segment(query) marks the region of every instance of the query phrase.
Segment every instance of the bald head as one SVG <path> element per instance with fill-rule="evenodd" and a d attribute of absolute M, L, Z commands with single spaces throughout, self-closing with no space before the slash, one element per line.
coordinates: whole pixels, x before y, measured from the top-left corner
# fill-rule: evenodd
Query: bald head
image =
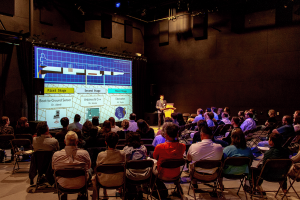
<path fill-rule="evenodd" d="M 77 146 L 78 142 L 78 138 L 77 134 L 73 131 L 68 131 L 68 132 L 65 136 L 65 142 L 66 146 Z"/>

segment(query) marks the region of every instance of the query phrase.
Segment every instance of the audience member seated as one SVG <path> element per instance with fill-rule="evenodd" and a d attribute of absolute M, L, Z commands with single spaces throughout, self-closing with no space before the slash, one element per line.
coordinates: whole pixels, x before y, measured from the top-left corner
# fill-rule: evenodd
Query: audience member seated
<path fill-rule="evenodd" d="M 300 168 L 300 147 L 299 145 L 299 150 L 297 154 L 294 156 L 290 158 L 293 160 L 293 164 L 290 169 L 288 173 L 289 176 L 293 178 L 297 178 L 300 179 L 300 175 L 299 173 L 298 177 L 296 177 L 299 172 Z"/>
<path fill-rule="evenodd" d="M 126 145 L 123 149 L 126 155 L 126 160 L 142 160 L 146 159 L 147 155 L 147 148 L 143 145 L 142 144 L 140 134 L 135 132 L 130 132 L 126 140 Z"/>
<path fill-rule="evenodd" d="M 95 116 L 92 118 L 92 124 L 95 128 L 96 126 L 98 130 L 99 133 L 101 129 L 99 122 L 99 117 Z"/>
<path fill-rule="evenodd" d="M 207 127 L 205 126 L 201 128 L 200 136 L 201 134 L 201 142 L 198 142 L 191 145 L 188 151 L 187 155 L 187 159 L 188 161 L 192 161 L 189 167 L 193 167 L 193 163 L 200 160 L 221 160 L 223 154 L 223 150 L 221 145 L 214 143 L 211 139 L 213 135 L 211 130 Z M 206 180 L 211 180 L 215 179 L 218 175 L 217 169 L 209 169 L 195 168 L 196 172 L 194 176 L 198 176 L 200 180 L 201 179 Z M 192 183 L 195 188 L 198 188 L 197 182 L 193 180 L 192 179 Z"/>
<path fill-rule="evenodd" d="M 89 138 L 90 134 L 90 132 L 93 126 L 92 122 L 87 120 L 83 125 L 82 128 L 82 135 L 84 139 L 85 139 Z"/>
<path fill-rule="evenodd" d="M 171 116 L 173 123 L 179 126 L 179 122 L 177 120 L 177 113 L 173 112 L 175 113 L 171 113 Z"/>
<path fill-rule="evenodd" d="M 213 112 L 207 112 L 205 116 L 208 127 L 215 127 L 215 124 L 213 120 L 214 118 L 214 116 Z"/>
<path fill-rule="evenodd" d="M 255 109 L 251 108 L 249 111 L 253 113 L 253 117 L 252 117 L 255 122 L 256 122 L 257 124 L 258 120 L 256 117 L 256 113 Z"/>
<path fill-rule="evenodd" d="M 128 132 L 128 128 L 130 123 L 129 121 L 125 119 L 125 120 L 122 121 L 121 125 L 123 129 L 123 130 L 118 131 L 117 134 L 119 135 L 119 139 L 126 139 L 126 134 L 130 132 L 129 130 Z"/>
<path fill-rule="evenodd" d="M 231 138 L 231 145 L 224 148 L 223 150 L 224 160 L 228 157 L 248 157 L 252 159 L 252 154 L 251 149 L 246 146 L 246 142 L 244 134 L 240 128 L 237 128 L 232 131 Z M 245 174 L 250 174 L 249 169 L 247 165 L 241 166 L 234 166 L 228 165 L 230 166 L 224 166 L 223 169 L 223 173 L 226 174 L 232 174 L 236 175 Z M 219 187 L 224 188 L 223 184 Z M 222 183 L 222 182 L 223 181 L 219 182 Z"/>
<path fill-rule="evenodd" d="M 137 122 L 138 128 L 137 132 L 141 134 L 141 138 L 144 139 L 154 139 L 155 134 L 153 129 L 149 127 L 149 126 L 143 119 L 139 119 Z"/>
<path fill-rule="evenodd" d="M 21 117 L 17 122 L 15 133 L 16 134 L 32 134 L 31 131 L 31 129 L 30 129 L 28 121 L 26 117 Z"/>
<path fill-rule="evenodd" d="M 200 120 L 205 120 L 204 116 L 202 115 L 204 114 L 202 109 L 200 108 L 198 108 L 197 111 L 197 115 L 193 121 L 193 123 L 196 123 Z"/>
<path fill-rule="evenodd" d="M 282 147 L 283 142 L 283 138 L 281 134 L 274 132 L 270 134 L 269 141 L 268 140 L 270 148 L 269 150 L 265 152 L 263 159 L 263 163 L 256 169 L 253 170 L 253 177 L 257 179 L 261 171 L 262 167 L 268 159 L 288 159 L 289 157 L 289 151 L 286 149 Z M 287 190 L 287 184 L 286 180 L 283 184 L 283 192 L 286 192 Z M 261 187 L 263 181 L 261 178 L 261 182 L 260 180 L 257 186 L 256 184 L 255 187 L 259 187 L 263 190 Z M 255 180 L 255 185 L 257 181 L 258 180 Z"/>
<path fill-rule="evenodd" d="M 130 119 L 129 122 L 129 126 L 127 130 L 129 131 L 136 132 L 136 131 L 138 128 L 136 120 L 136 114 L 135 113 L 131 113 L 129 119 Z"/>
<path fill-rule="evenodd" d="M 240 123 L 240 118 L 235 116 L 233 118 L 232 116 L 231 123 L 231 124 L 233 128 L 230 133 L 226 136 L 222 140 L 228 143 L 229 144 L 231 144 L 232 143 L 231 138 L 232 132 L 236 129 L 240 129 L 238 124 Z"/>
<path fill-rule="evenodd" d="M 220 120 L 217 113 L 215 112 L 217 112 L 217 108 L 215 107 L 211 107 L 211 112 L 213 112 L 214 116 L 215 121 L 216 120 Z"/>
<path fill-rule="evenodd" d="M 82 130 L 82 124 L 79 123 L 79 122 L 81 118 L 82 117 L 78 114 L 77 113 L 74 117 L 74 123 L 69 124 L 68 129 L 70 131 L 71 131 L 76 128 L 80 130 Z"/>
<path fill-rule="evenodd" d="M 296 110 L 293 115 L 294 120 L 297 116 L 300 116 L 300 110 Z"/>
<path fill-rule="evenodd" d="M 275 117 L 276 117 L 276 113 L 275 110 L 271 109 L 270 111 L 269 109 L 268 116 L 269 114 L 269 119 L 265 122 L 265 126 L 267 126 L 273 124 L 277 124 L 277 121 Z"/>
<path fill-rule="evenodd" d="M 168 122 L 172 122 L 173 121 L 172 118 L 168 117 L 167 116 L 164 120 L 164 123 Z M 157 131 L 159 132 L 156 133 L 156 136 L 161 135 L 162 130 L 161 129 Z"/>
<path fill-rule="evenodd" d="M 161 169 L 160 165 L 161 165 L 162 161 L 166 160 L 167 159 L 182 159 L 183 157 L 183 153 L 185 152 L 186 148 L 185 144 L 181 143 L 179 143 L 178 137 L 178 133 L 179 129 L 177 125 L 173 124 L 171 124 L 166 127 L 166 142 L 161 144 L 157 145 L 154 151 L 153 158 L 157 160 L 157 166 L 153 171 L 153 172 L 156 177 L 158 174 L 158 172 L 160 172 L 164 178 L 172 178 L 176 176 L 180 173 L 180 168 L 166 169 Z M 161 190 L 166 189 L 166 187 L 162 181 L 158 180 L 157 179 L 156 184 L 158 189 Z M 163 190 L 165 191 L 160 192 L 161 198 L 166 198 L 168 194 L 168 190 Z M 157 194 L 152 194 L 157 198 Z M 153 179 L 155 179 L 154 175 Z"/>
<path fill-rule="evenodd" d="M 182 113 L 177 113 L 177 120 L 179 124 L 179 126 L 182 126 L 186 124 L 183 117 Z"/>
<path fill-rule="evenodd" d="M 282 135 L 283 139 L 283 145 L 287 140 L 287 139 L 295 134 L 294 128 L 292 124 L 293 124 L 293 120 L 291 116 L 287 115 L 285 115 L 282 119 L 282 124 L 284 125 L 278 128 L 273 130 L 272 133 L 278 133 Z"/>
<path fill-rule="evenodd" d="M 37 137 L 34 137 L 33 140 L 33 144 L 32 144 L 34 151 L 55 151 L 59 150 L 59 144 L 57 140 L 58 139 L 51 138 L 51 136 L 49 133 L 49 129 L 47 123 L 48 122 L 39 122 L 37 125 L 36 130 L 37 128 Z"/>
<path fill-rule="evenodd" d="M 246 120 L 242 123 L 240 127 L 242 130 L 244 132 L 248 130 L 251 130 L 256 128 L 256 123 L 253 119 L 253 113 L 251 112 L 246 112 L 245 116 Z"/>
<path fill-rule="evenodd" d="M 197 122 L 198 130 L 194 135 L 193 138 L 193 143 L 201 142 L 201 134 L 200 134 L 202 127 L 207 126 L 207 124 L 205 120 L 200 120 Z"/>
<path fill-rule="evenodd" d="M 163 124 L 161 131 L 160 129 L 160 134 L 155 137 L 152 144 L 155 148 L 157 145 L 165 142 L 166 132 L 165 134 L 166 130 L 166 127 L 173 124 L 172 122 L 168 122 L 164 121 L 166 122 Z"/>
<path fill-rule="evenodd" d="M 57 139 L 60 144 L 64 142 L 65 138 L 65 134 L 66 135 L 68 131 L 69 119 L 66 117 L 62 117 L 64 118 L 61 118 L 60 122 L 63 127 L 63 128 L 59 133 L 58 131 L 55 135 L 55 139 Z M 65 146 L 60 146 L 61 149 L 65 148 L 63 147 Z"/>
<path fill-rule="evenodd" d="M 223 124 L 227 125 L 225 124 L 231 124 L 231 122 L 228 118 L 229 114 L 228 116 L 228 113 L 224 112 L 222 114 L 222 118 L 220 122 L 219 121 L 219 125 Z"/>
<path fill-rule="evenodd" d="M 239 111 L 238 114 L 239 120 L 240 118 L 240 122 L 239 127 L 245 120 L 245 116 L 244 111 Z"/>
<path fill-rule="evenodd" d="M 80 148 L 84 148 L 85 144 L 85 140 L 84 142 L 82 135 L 82 131 L 78 129 L 73 129 L 73 133 L 74 131 L 76 133 L 78 138 L 78 142 L 77 147 Z"/>
<path fill-rule="evenodd" d="M 52 167 L 54 170 L 63 168 L 82 167 L 86 170 L 88 176 L 88 172 L 91 167 L 91 162 L 89 154 L 86 150 L 78 149 L 77 146 L 78 142 L 78 138 L 76 133 L 72 131 L 70 131 L 66 134 L 65 138 L 65 142 L 66 144 L 65 149 L 55 152 L 52 158 Z M 78 189 L 82 188 L 84 192 L 85 190 L 85 186 L 86 182 L 85 180 L 85 176 L 78 176 L 80 177 L 72 178 L 59 178 L 57 181 L 59 185 L 63 188 L 68 189 Z M 62 199 L 67 199 L 67 194 L 62 195 Z M 79 196 L 80 195 L 85 196 L 83 195 L 85 194 L 81 193 L 77 195 Z"/>
<path fill-rule="evenodd" d="M 218 108 L 217 113 L 219 119 L 223 118 L 221 117 L 223 116 L 221 116 L 223 112 L 223 108 Z"/>
<path fill-rule="evenodd" d="M 105 145 L 105 141 L 103 140 L 101 143 L 101 138 L 96 137 L 98 136 L 98 128 L 94 126 L 93 126 L 90 131 L 89 133 L 89 137 L 85 140 L 85 149 L 96 147 L 103 147 L 107 146 Z"/>
<path fill-rule="evenodd" d="M 230 108 L 229 107 L 225 107 L 224 110 L 224 112 L 227 112 L 229 116 L 228 116 L 230 119 L 231 111 L 230 113 Z"/>
<path fill-rule="evenodd" d="M 122 131 L 121 130 L 118 126 L 115 125 L 115 118 L 114 117 L 110 117 L 109 120 L 111 124 L 111 131 L 117 133 L 118 131 Z"/>
<path fill-rule="evenodd" d="M 0 134 L 10 134 L 14 135 L 14 131 L 13 127 L 9 126 L 10 122 L 9 118 L 5 116 L 4 115 L 1 119 L 0 130 Z"/>
<path fill-rule="evenodd" d="M 294 130 L 295 132 L 300 131 L 300 116 L 296 116 L 296 118 L 294 118 Z"/>
<path fill-rule="evenodd" d="M 110 131 L 111 133 L 111 124 L 109 120 L 105 120 L 99 134 L 99 137 L 101 137 L 105 138 L 105 134 L 109 133 Z"/>
<path fill-rule="evenodd" d="M 121 163 L 125 162 L 126 159 L 124 151 L 116 149 L 116 146 L 118 142 L 119 138 L 118 134 L 113 132 L 110 132 L 105 134 L 105 142 L 107 146 L 107 150 L 99 153 L 96 162 L 97 166 L 101 164 L 112 164 Z M 101 184 L 107 186 L 114 186 L 115 184 L 123 181 L 123 175 L 124 175 L 122 172 L 115 174 L 98 174 L 92 177 L 93 187 L 93 200 L 99 199 L 98 198 L 98 193 L 96 185 L 96 182 L 97 181 Z M 107 197 L 107 193 L 105 188 L 103 191 L 103 195 Z M 96 179 L 96 176 L 97 176 L 97 180 Z"/>

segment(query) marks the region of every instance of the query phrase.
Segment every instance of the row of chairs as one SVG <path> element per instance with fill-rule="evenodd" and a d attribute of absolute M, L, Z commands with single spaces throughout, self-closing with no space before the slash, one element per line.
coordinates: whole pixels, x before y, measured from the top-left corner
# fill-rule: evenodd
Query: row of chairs
<path fill-rule="evenodd" d="M 138 180 L 134 180 L 126 176 L 126 169 L 148 169 L 152 172 L 153 166 L 153 160 L 140 160 L 136 161 L 129 161 L 125 163 L 113 164 L 105 164 L 95 167 L 95 173 L 113 174 L 123 172 L 124 174 L 123 181 L 113 186 L 108 186 L 97 183 L 97 192 L 100 188 L 113 189 L 123 188 L 123 199 L 128 193 L 126 190 L 126 184 L 136 185 L 147 184 L 148 192 L 152 200 L 152 194 L 154 191 L 158 191 L 158 197 L 161 199 L 156 183 L 156 178 L 166 183 L 174 183 L 176 187 L 171 189 L 178 190 L 182 200 L 184 196 L 180 185 L 181 169 L 179 174 L 174 174 L 174 177 L 166 179 L 160 172 L 155 178 L 155 182 L 151 183 L 154 179 L 152 179 L 152 173 L 144 178 Z M 220 188 L 219 180 L 222 177 L 233 180 L 240 180 L 240 185 L 237 192 L 237 196 L 241 188 L 243 188 L 245 193 L 246 199 L 248 198 L 245 187 L 245 181 L 248 174 L 232 175 L 222 173 L 223 167 L 227 165 L 238 166 L 247 165 L 250 169 L 251 159 L 247 157 L 232 157 L 227 159 L 223 162 L 219 160 L 203 160 L 195 162 L 194 167 L 190 172 L 190 179 L 198 181 L 202 184 L 214 183 L 213 187 L 213 191 L 219 195 L 218 190 L 220 191 L 222 195 L 223 188 Z M 269 182 L 278 182 L 280 185 L 277 191 L 265 191 L 268 192 L 276 192 L 275 197 L 277 196 L 280 188 L 282 188 L 282 183 L 287 177 L 288 170 L 292 164 L 292 160 L 288 159 L 269 159 L 263 167 L 256 181 L 256 185 L 262 179 Z M 214 177 L 210 180 L 203 180 L 196 175 L 195 167 L 198 167 L 206 169 L 210 169 L 217 168 L 217 172 L 218 176 Z M 76 172 L 77 169 L 59 169 L 54 172 L 55 177 L 73 178 L 84 175 L 84 172 Z M 173 159 L 169 160 L 162 161 L 161 167 L 166 169 L 183 167 L 187 162 L 183 159 Z M 76 193 L 80 190 L 65 190 L 56 183 L 59 199 L 61 193 Z M 191 181 L 189 185 L 188 196 L 191 189 L 193 190 L 194 198 L 196 200 L 195 189 Z M 293 186 L 294 182 L 299 180 L 296 179 L 292 182 L 289 177 L 290 185 L 288 189 L 293 188 L 297 195 L 298 195 Z M 253 193 L 249 192 L 252 198 Z M 86 185 L 86 194 L 87 192 L 87 183 Z M 261 195 L 262 197 L 262 191 L 259 191 Z M 96 195 L 99 197 L 99 191 Z M 235 189 L 233 188 L 225 188 L 228 189 Z M 66 173 L 67 170 L 71 172 Z M 163 169 L 159 172 L 165 171 Z M 276 178 L 274 175 L 276 173 Z"/>

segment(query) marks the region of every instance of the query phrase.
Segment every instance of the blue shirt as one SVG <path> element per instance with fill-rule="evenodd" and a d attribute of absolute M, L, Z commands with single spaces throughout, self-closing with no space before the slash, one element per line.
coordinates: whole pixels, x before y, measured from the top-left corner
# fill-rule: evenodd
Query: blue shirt
<path fill-rule="evenodd" d="M 252 158 L 252 153 L 250 148 L 247 147 L 244 149 L 237 148 L 235 145 L 231 145 L 226 147 L 223 149 L 224 160 L 225 159 L 228 157 L 239 157 L 243 156 Z M 234 166 L 228 165 L 230 166 L 225 166 L 223 170 L 223 173 L 228 174 L 232 174 L 239 175 L 245 173 L 249 173 L 249 170 L 247 165 L 239 166 Z"/>
<path fill-rule="evenodd" d="M 218 115 L 214 112 L 213 111 L 214 117 L 217 121 L 218 119 L 219 121 L 219 119 Z"/>
<path fill-rule="evenodd" d="M 207 119 L 207 123 L 208 127 L 212 127 L 215 126 L 213 121 L 209 119 L 208 121 Z"/>
<path fill-rule="evenodd" d="M 129 126 L 127 130 L 129 131 L 136 132 L 137 128 L 138 130 L 137 122 L 133 121 L 135 120 L 130 120 L 129 122 Z"/>
<path fill-rule="evenodd" d="M 283 137 L 284 142 L 290 137 L 294 134 L 294 127 L 291 125 L 284 125 L 277 129 L 277 130 Z"/>
<path fill-rule="evenodd" d="M 155 137 L 152 144 L 155 148 L 157 145 L 165 142 L 165 138 L 161 135 L 159 135 Z"/>
<path fill-rule="evenodd" d="M 193 123 L 196 123 L 200 120 L 205 120 L 205 119 L 200 113 L 198 116 L 197 115 L 193 121 Z"/>
<path fill-rule="evenodd" d="M 247 118 L 242 124 L 240 127 L 242 130 L 244 132 L 248 130 L 251 130 L 256 128 L 256 124 L 254 120 L 251 118 Z"/>

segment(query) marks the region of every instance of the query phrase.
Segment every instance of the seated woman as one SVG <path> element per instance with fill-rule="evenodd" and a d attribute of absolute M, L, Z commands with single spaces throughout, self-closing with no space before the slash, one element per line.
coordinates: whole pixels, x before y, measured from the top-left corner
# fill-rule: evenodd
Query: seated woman
<path fill-rule="evenodd" d="M 83 124 L 82 129 L 82 135 L 84 139 L 88 139 L 90 136 L 90 130 L 92 129 L 93 125 L 91 121 L 87 121 Z"/>
<path fill-rule="evenodd" d="M 164 120 L 164 123 L 168 122 L 172 122 L 172 118 L 168 117 L 167 116 Z M 161 135 L 161 129 L 157 131 L 156 136 Z"/>
<path fill-rule="evenodd" d="M 181 143 L 178 142 L 180 141 L 175 139 L 178 137 L 178 131 L 179 129 L 177 125 L 173 124 L 166 126 L 166 142 L 161 144 L 157 145 L 154 151 L 153 158 L 157 160 L 157 166 L 158 167 L 153 170 L 154 175 L 157 176 L 159 171 L 163 178 L 172 178 L 180 173 L 180 168 L 166 169 L 165 170 L 160 167 L 161 164 L 164 160 L 169 159 L 179 159 L 183 158 L 183 152 L 184 154 L 186 148 L 185 144 Z M 162 182 L 158 180 L 156 182 L 158 189 L 166 189 L 166 187 L 163 182 Z M 169 195 L 167 190 L 164 190 L 160 192 L 161 198 L 165 198 Z M 156 196 L 156 193 L 152 195 Z"/>
<path fill-rule="evenodd" d="M 103 135 L 103 136 L 107 133 L 111 132 L 111 124 L 109 120 L 105 120 L 101 129 L 99 132 L 99 135 Z"/>
<path fill-rule="evenodd" d="M 15 133 L 16 134 L 31 134 L 31 132 L 28 121 L 26 117 L 21 117 L 17 122 Z"/>
<path fill-rule="evenodd" d="M 121 125 L 123 129 L 124 130 L 117 131 L 118 136 L 119 134 L 119 139 L 126 139 L 126 135 L 129 131 L 127 130 L 129 126 L 129 121 L 125 119 L 125 120 L 122 121 Z"/>
<path fill-rule="evenodd" d="M 121 163 L 125 162 L 125 155 L 124 151 L 116 149 L 116 146 L 118 142 L 119 138 L 118 134 L 113 132 L 110 132 L 105 134 L 105 142 L 107 146 L 107 150 L 99 153 L 96 162 L 97 166 L 101 164 L 112 164 Z M 98 198 L 98 192 L 96 184 L 97 184 L 97 180 L 100 184 L 107 186 L 113 186 L 123 181 L 123 172 L 120 172 L 116 174 L 99 174 L 95 175 L 92 177 L 93 189 L 93 200 L 99 199 Z M 105 188 L 103 191 L 103 195 L 107 197 L 107 193 Z M 96 177 L 97 175 L 97 179 L 96 181 Z"/>
<path fill-rule="evenodd" d="M 95 128 L 96 126 L 98 130 L 99 133 L 101 129 L 99 122 L 99 117 L 98 116 L 94 116 L 92 119 L 92 124 Z"/>
<path fill-rule="evenodd" d="M 9 126 L 10 122 L 9 118 L 7 116 L 3 116 L 1 119 L 0 124 L 0 134 L 10 134 L 14 135 L 14 131 L 13 127 Z"/>
<path fill-rule="evenodd" d="M 138 129 L 137 132 L 140 133 L 141 137 L 141 138 L 146 139 L 154 139 L 155 135 L 154 130 L 151 128 L 149 126 L 143 119 L 139 119 L 137 122 Z"/>
<path fill-rule="evenodd" d="M 166 128 L 167 126 L 172 124 L 174 122 L 168 122 L 164 121 L 166 122 L 164 123 L 161 130 L 159 130 L 160 132 L 160 134 L 155 137 L 152 143 L 152 144 L 155 148 L 157 145 L 165 142 L 165 136 Z"/>

